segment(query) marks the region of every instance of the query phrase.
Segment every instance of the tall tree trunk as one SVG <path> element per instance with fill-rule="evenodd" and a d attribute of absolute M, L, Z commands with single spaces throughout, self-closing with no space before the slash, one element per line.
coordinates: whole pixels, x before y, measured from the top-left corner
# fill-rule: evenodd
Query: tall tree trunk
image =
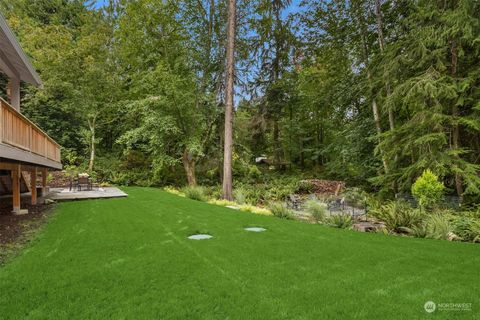
<path fill-rule="evenodd" d="M 281 165 L 281 158 L 280 154 L 281 150 L 280 139 L 279 140 L 280 135 L 280 131 L 277 117 L 275 116 L 274 115 L 273 124 L 273 134 L 274 154 L 274 163 L 277 170 L 280 169 Z"/>
<path fill-rule="evenodd" d="M 233 201 L 232 180 L 232 169 L 233 135 L 233 116 L 234 94 L 235 51 L 236 17 L 236 0 L 228 0 L 228 22 L 227 26 L 226 71 L 225 105 L 225 129 L 224 152 L 223 185 L 223 199 Z"/>
<path fill-rule="evenodd" d="M 378 134 L 380 135 L 382 132 L 380 115 L 376 101 L 375 97 L 372 101 L 372 109 L 375 125 L 377 133 Z"/>
<path fill-rule="evenodd" d="M 375 98 L 373 98 L 372 103 L 372 110 L 377 133 L 378 135 L 382 134 L 381 121 L 379 112 L 377 104 Z M 384 156 L 381 154 L 382 161 L 385 173 L 388 174 L 389 172 L 389 168 Z M 368 76 L 370 80 L 370 74 L 368 71 Z"/>
<path fill-rule="evenodd" d="M 378 38 L 379 45 L 381 54 L 383 54 L 385 50 L 386 46 L 383 31 L 383 22 L 381 8 L 381 0 L 375 0 L 375 8 L 376 22 Z M 392 132 L 395 128 L 395 115 L 393 110 L 389 108 L 388 110 L 389 128 Z M 385 83 L 387 97 L 391 94 L 390 82 L 389 84 L 388 80 L 386 84 Z M 393 165 L 390 167 L 395 167 L 398 161 L 398 154 L 395 154 Z M 393 190 L 396 194 L 398 190 L 397 182 L 393 181 Z M 382 161 L 386 163 L 385 160 Z"/>
<path fill-rule="evenodd" d="M 195 186 L 197 185 L 195 169 L 196 162 L 195 161 L 188 149 L 186 148 L 183 153 L 182 160 L 187 178 L 188 184 L 190 186 Z"/>
<path fill-rule="evenodd" d="M 458 107 L 455 100 L 452 105 L 453 126 L 452 127 L 452 149 L 457 150 L 460 146 L 459 140 L 460 138 L 458 119 L 459 115 Z M 458 56 L 458 49 L 456 40 L 452 38 L 451 43 L 451 75 L 453 78 L 457 76 Z M 457 194 L 459 197 L 461 202 L 463 202 L 463 181 L 462 176 L 455 172 L 455 185 Z"/>
<path fill-rule="evenodd" d="M 215 0 L 209 0 L 209 10 L 206 18 L 207 22 L 206 29 L 207 27 L 208 36 L 206 45 L 205 50 L 205 63 L 203 67 L 203 75 L 201 89 L 202 87 L 202 93 L 207 93 L 207 89 L 209 85 L 211 73 L 212 58 L 213 36 L 214 30 L 215 8 Z"/>
<path fill-rule="evenodd" d="M 375 7 L 376 25 L 380 50 L 380 51 L 383 55 L 384 52 L 386 47 L 385 42 L 383 31 L 383 22 L 381 10 L 381 1 L 379 0 L 375 0 Z M 394 130 L 395 126 L 395 119 L 393 110 L 389 109 L 388 112 L 389 124 L 390 130 Z M 387 95 L 390 95 L 390 86 L 387 82 L 386 87 Z"/>
<path fill-rule="evenodd" d="M 363 58 L 366 70 L 367 75 L 367 79 L 371 90 L 372 86 L 372 76 L 370 71 L 369 56 L 369 50 L 367 40 L 367 28 L 365 20 L 363 9 L 360 11 L 357 10 L 356 14 L 359 21 L 360 27 L 362 44 L 363 54 Z M 372 97 L 372 111 L 376 129 L 378 135 L 382 135 L 381 119 L 379 109 L 375 97 Z M 386 160 L 383 154 L 382 150 L 380 150 L 380 154 L 382 161 L 385 173 L 389 173 L 389 168 Z"/>
<path fill-rule="evenodd" d="M 383 53 L 383 52 L 385 48 L 385 42 L 383 32 L 383 25 L 381 11 L 381 1 L 379 0 L 375 0 L 375 7 L 376 25 L 378 37 L 378 40 L 381 52 Z"/>
<path fill-rule="evenodd" d="M 272 62 L 272 75 L 271 82 L 276 83 L 280 78 L 281 74 L 281 70 L 280 61 L 281 57 L 280 53 L 282 44 L 282 36 L 280 35 L 280 31 L 282 28 L 281 13 L 281 9 L 280 4 L 276 1 L 272 1 L 274 14 L 275 24 L 275 30 L 273 35 L 275 40 L 275 56 Z M 273 121 L 273 134 L 274 156 L 274 163 L 277 170 L 281 169 L 281 146 L 280 139 L 279 118 L 282 111 L 280 106 L 279 110 L 274 110 Z"/>
<path fill-rule="evenodd" d="M 92 171 L 94 166 L 95 156 L 95 133 L 96 117 L 94 117 L 90 120 L 88 120 L 88 122 L 90 133 L 90 154 L 89 165 L 88 167 L 89 171 Z"/>

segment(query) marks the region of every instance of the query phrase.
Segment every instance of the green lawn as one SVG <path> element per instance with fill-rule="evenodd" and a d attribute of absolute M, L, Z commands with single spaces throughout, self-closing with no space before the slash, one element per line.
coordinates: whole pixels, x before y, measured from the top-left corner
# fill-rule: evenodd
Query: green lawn
<path fill-rule="evenodd" d="M 37 240 L 18 257 L 0 269 L 0 319 L 281 319 L 449 319 L 460 318 L 471 319 L 480 317 L 480 245 L 367 234 L 254 215 L 190 200 L 150 188 L 125 188 L 130 197 L 122 199 L 62 203 Z M 472 303 L 472 311 L 437 311 L 428 315 L 422 306 L 429 300 L 439 303 Z M 198 231 L 213 234 L 213 239 L 200 241 L 186 240 L 187 236 Z M 242 230 L 247 226 L 260 226 L 269 229 L 263 233 L 252 233 Z"/>

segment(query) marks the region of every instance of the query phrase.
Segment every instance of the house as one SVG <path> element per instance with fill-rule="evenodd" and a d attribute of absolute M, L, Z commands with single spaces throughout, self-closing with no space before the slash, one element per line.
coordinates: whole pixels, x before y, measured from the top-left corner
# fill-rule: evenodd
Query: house
<path fill-rule="evenodd" d="M 9 79 L 6 91 L 8 97 L 7 101 L 0 97 L 0 201 L 4 201 L 11 196 L 13 205 L 13 213 L 21 213 L 21 192 L 31 192 L 31 204 L 35 205 L 37 201 L 37 186 L 45 192 L 48 170 L 58 170 L 62 168 L 60 146 L 34 123 L 21 113 L 20 96 L 21 83 L 42 87 L 42 82 L 1 13 L 0 16 L 0 71 Z"/>

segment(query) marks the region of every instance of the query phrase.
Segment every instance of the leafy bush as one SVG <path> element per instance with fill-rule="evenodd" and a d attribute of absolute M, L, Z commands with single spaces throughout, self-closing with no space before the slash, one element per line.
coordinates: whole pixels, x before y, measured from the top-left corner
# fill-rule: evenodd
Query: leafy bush
<path fill-rule="evenodd" d="M 269 208 L 272 214 L 276 217 L 284 219 L 293 219 L 294 215 L 293 211 L 289 209 L 286 205 L 286 204 L 278 202 L 277 202 L 270 204 Z"/>
<path fill-rule="evenodd" d="M 418 178 L 412 186 L 411 190 L 413 195 L 416 199 L 421 207 L 426 208 L 430 208 L 438 203 L 442 200 L 445 187 L 442 182 L 439 181 L 437 176 L 429 170 L 425 170 L 422 175 Z"/>
<path fill-rule="evenodd" d="M 249 204 L 256 205 L 265 202 L 265 191 L 261 188 L 254 187 L 250 189 L 242 189 L 244 190 L 245 202 Z"/>
<path fill-rule="evenodd" d="M 425 233 L 427 238 L 440 239 L 449 240 L 453 240 L 455 237 L 454 230 L 453 226 L 449 220 L 447 215 L 440 214 L 436 213 L 428 216 L 425 222 Z"/>
<path fill-rule="evenodd" d="M 290 194 L 294 194 L 297 189 L 297 177 L 292 177 L 270 176 L 268 178 L 264 177 L 266 179 L 262 183 L 240 182 L 235 183 L 234 189 L 241 189 L 245 197 L 245 202 L 253 205 L 266 204 L 272 201 L 285 201 Z"/>
<path fill-rule="evenodd" d="M 203 187 L 197 186 L 187 186 L 182 190 L 186 197 L 194 200 L 201 201 L 205 201 L 206 197 L 205 194 L 205 190 Z"/>
<path fill-rule="evenodd" d="M 454 231 L 463 241 L 480 242 L 480 220 L 478 220 L 473 217 L 467 214 L 465 215 L 453 217 L 453 221 Z"/>
<path fill-rule="evenodd" d="M 220 199 L 222 195 L 222 191 L 220 186 L 216 185 L 217 186 L 211 186 L 205 187 L 203 186 L 205 197 L 209 198 L 210 199 Z"/>
<path fill-rule="evenodd" d="M 419 238 L 423 238 L 427 237 L 427 232 L 426 227 L 424 223 L 422 223 L 422 224 L 410 227 L 401 227 L 401 230 L 406 233 L 412 236 Z"/>
<path fill-rule="evenodd" d="M 353 224 L 353 220 L 350 214 L 342 213 L 340 214 L 333 214 L 329 216 L 326 220 L 327 225 L 338 228 L 347 229 L 351 228 Z"/>
<path fill-rule="evenodd" d="M 314 189 L 314 184 L 309 180 L 302 180 L 298 182 L 298 186 L 297 188 L 298 192 L 303 193 L 309 194 L 313 193 Z"/>
<path fill-rule="evenodd" d="M 233 197 L 234 195 L 235 202 L 241 205 L 242 205 L 246 203 L 246 197 L 245 193 L 242 188 L 241 190 L 239 187 L 239 189 L 235 189 L 233 192 Z"/>
<path fill-rule="evenodd" d="M 256 165 L 251 165 L 248 170 L 248 177 L 252 179 L 259 179 L 257 178 L 261 177 L 262 173 L 258 168 Z"/>
<path fill-rule="evenodd" d="M 258 207 L 251 205 L 242 205 L 238 207 L 241 211 L 248 212 L 256 214 L 265 215 L 272 215 L 272 212 L 269 210 L 264 208 Z"/>
<path fill-rule="evenodd" d="M 348 204 L 357 207 L 364 208 L 366 204 L 368 198 L 368 194 L 364 191 L 359 188 L 348 188 L 343 194 L 343 195 Z"/>
<path fill-rule="evenodd" d="M 407 202 L 403 201 L 394 201 L 371 209 L 370 214 L 377 218 L 385 223 L 386 227 L 389 231 L 396 232 L 405 232 L 406 229 L 411 229 L 417 226 L 421 223 L 423 216 L 422 212 L 419 210 L 411 207 Z"/>
<path fill-rule="evenodd" d="M 212 199 L 208 201 L 208 203 L 221 206 L 236 206 L 239 207 L 237 208 L 241 211 L 248 212 L 256 214 L 265 215 L 272 215 L 272 213 L 267 209 L 246 204 L 240 205 L 238 206 L 237 205 L 237 203 L 231 201 L 220 199 L 221 200 L 214 199 Z"/>
<path fill-rule="evenodd" d="M 208 203 L 221 206 L 235 206 L 236 204 L 237 203 L 228 200 L 222 199 L 212 199 L 208 201 Z"/>
<path fill-rule="evenodd" d="M 406 232 L 416 237 L 449 240 L 460 240 L 461 238 L 454 233 L 454 226 L 450 220 L 450 216 L 447 214 L 437 213 L 439 212 L 433 214 L 426 217 L 422 223 L 411 228 L 403 228 Z"/>
<path fill-rule="evenodd" d="M 469 239 L 473 242 L 480 242 L 480 221 L 474 221 L 470 226 L 469 235 Z"/>
<path fill-rule="evenodd" d="M 173 187 L 169 186 L 165 187 L 164 186 L 163 190 L 169 193 L 184 197 L 185 197 L 185 194 L 179 190 Z"/>
<path fill-rule="evenodd" d="M 327 214 L 327 205 L 324 203 L 314 200 L 310 200 L 305 204 L 307 212 L 311 214 L 313 218 L 316 222 L 320 222 L 324 220 Z"/>

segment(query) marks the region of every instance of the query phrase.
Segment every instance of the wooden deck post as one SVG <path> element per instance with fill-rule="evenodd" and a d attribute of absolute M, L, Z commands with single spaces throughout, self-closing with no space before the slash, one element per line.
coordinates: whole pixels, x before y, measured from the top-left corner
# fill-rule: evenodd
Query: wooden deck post
<path fill-rule="evenodd" d="M 47 168 L 43 168 L 41 169 L 42 175 L 42 196 L 45 197 L 47 193 L 47 178 L 48 172 Z"/>
<path fill-rule="evenodd" d="M 20 214 L 21 199 L 20 198 L 20 184 L 21 170 L 21 166 L 19 165 L 14 165 L 11 172 L 12 176 L 12 180 L 13 204 L 13 209 L 12 213 L 15 214 Z"/>
<path fill-rule="evenodd" d="M 31 175 L 30 181 L 31 197 L 31 203 L 32 205 L 36 205 L 37 203 L 37 189 L 36 185 L 37 177 L 37 167 L 33 167 L 30 173 Z"/>

